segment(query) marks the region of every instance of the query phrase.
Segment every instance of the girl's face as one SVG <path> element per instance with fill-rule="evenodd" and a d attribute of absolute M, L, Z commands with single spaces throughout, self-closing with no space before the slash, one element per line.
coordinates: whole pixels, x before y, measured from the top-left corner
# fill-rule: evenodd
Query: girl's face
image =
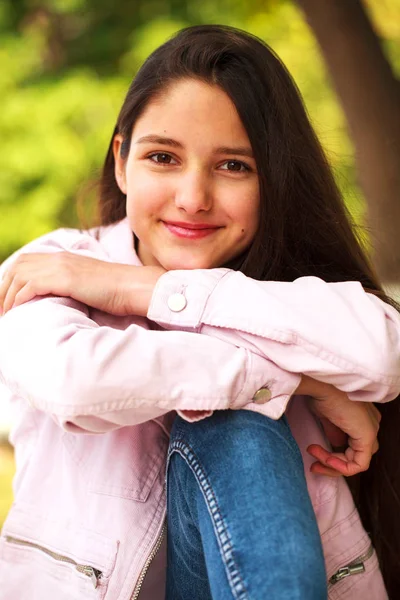
<path fill-rule="evenodd" d="M 133 129 L 129 154 L 125 160 L 120 157 L 122 138 L 119 134 L 114 138 L 115 173 L 119 187 L 127 196 L 127 214 L 131 228 L 139 240 L 138 253 L 143 265 L 160 265 L 167 270 L 178 269 L 206 269 L 220 266 L 244 251 L 253 239 L 258 225 L 259 199 L 258 177 L 249 139 L 233 103 L 221 88 L 195 80 L 182 80 L 170 86 L 164 94 L 150 102 Z"/>

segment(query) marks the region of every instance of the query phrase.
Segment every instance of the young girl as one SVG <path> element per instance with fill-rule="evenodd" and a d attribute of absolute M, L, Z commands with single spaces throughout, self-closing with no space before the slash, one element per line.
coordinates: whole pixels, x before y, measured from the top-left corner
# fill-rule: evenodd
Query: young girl
<path fill-rule="evenodd" d="M 381 415 L 372 403 L 393 400 L 400 392 L 400 317 L 383 294 L 353 234 L 332 177 L 289 74 L 267 46 L 246 33 L 222 26 L 202 26 L 185 29 L 150 55 L 130 87 L 113 134 L 100 183 L 101 226 L 87 231 L 59 229 L 27 245 L 1 265 L 0 375 L 12 401 L 19 407 L 19 419 L 11 435 L 16 457 L 15 499 L 0 537 L 0 587 L 2 600 L 125 600 L 290 599 L 387 598 L 377 558 L 343 476 L 365 472 L 378 448 L 377 436 Z M 386 523 L 378 491 L 390 503 L 396 485 L 383 458 L 367 472 L 379 473 L 367 491 L 360 480 L 358 505 L 381 560 L 388 591 L 395 593 L 399 551 Z M 383 427 L 396 422 L 383 415 L 380 441 L 382 458 L 392 437 Z"/>

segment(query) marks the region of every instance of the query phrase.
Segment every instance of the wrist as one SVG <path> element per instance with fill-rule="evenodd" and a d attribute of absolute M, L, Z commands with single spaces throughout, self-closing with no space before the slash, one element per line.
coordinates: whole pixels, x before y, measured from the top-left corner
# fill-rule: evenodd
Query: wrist
<path fill-rule="evenodd" d="M 147 267 L 131 267 L 134 271 L 130 273 L 127 291 L 128 298 L 129 314 L 146 317 L 148 312 L 154 290 L 159 279 L 166 271 L 161 267 L 145 266 Z"/>
<path fill-rule="evenodd" d="M 294 393 L 296 395 L 312 396 L 313 398 L 323 400 L 321 399 L 327 398 L 332 391 L 333 387 L 332 385 L 327 383 L 321 382 L 303 374 L 302 373 L 300 382 Z"/>

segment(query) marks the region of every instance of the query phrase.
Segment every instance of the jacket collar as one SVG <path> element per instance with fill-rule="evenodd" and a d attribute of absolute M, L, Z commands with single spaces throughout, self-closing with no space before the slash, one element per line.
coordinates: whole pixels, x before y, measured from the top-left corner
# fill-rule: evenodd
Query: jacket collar
<path fill-rule="evenodd" d="M 122 264 L 127 264 L 135 266 L 143 266 L 134 248 L 134 242 L 133 233 L 130 227 L 127 216 L 124 219 L 114 224 L 100 228 L 99 240 L 102 246 L 113 261 Z"/>

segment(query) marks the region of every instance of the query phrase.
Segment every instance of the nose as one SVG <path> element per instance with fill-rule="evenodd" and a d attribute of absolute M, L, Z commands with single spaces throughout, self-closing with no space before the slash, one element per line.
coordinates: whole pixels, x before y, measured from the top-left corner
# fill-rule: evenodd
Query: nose
<path fill-rule="evenodd" d="M 182 178 L 176 190 L 175 201 L 176 206 L 189 214 L 195 214 L 201 211 L 209 211 L 212 206 L 212 196 L 210 187 L 206 173 L 197 172 L 187 172 Z"/>

